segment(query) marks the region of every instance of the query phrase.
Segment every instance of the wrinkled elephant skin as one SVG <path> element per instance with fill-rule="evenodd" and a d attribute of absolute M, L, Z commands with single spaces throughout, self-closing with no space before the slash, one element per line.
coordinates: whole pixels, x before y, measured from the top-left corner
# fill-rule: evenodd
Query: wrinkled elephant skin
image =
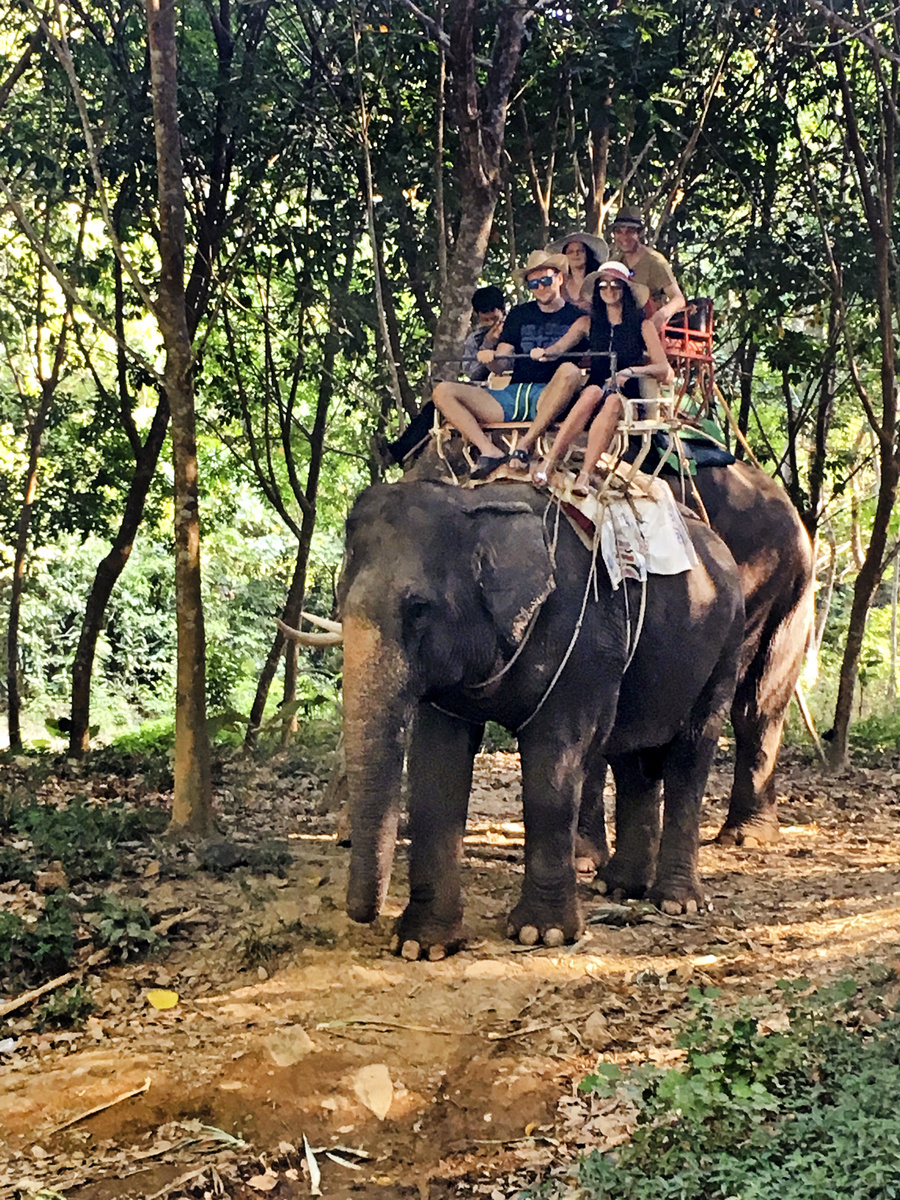
<path fill-rule="evenodd" d="M 551 555 L 547 500 L 527 484 L 492 484 L 470 491 L 431 481 L 372 486 L 359 498 L 348 519 L 346 556 L 339 594 L 345 637 L 345 737 L 352 830 L 349 912 L 355 920 L 372 921 L 386 895 L 397 822 L 403 752 L 408 730 L 409 901 L 398 923 L 395 948 L 407 958 L 441 958 L 465 943 L 460 866 L 473 761 L 486 721 L 492 720 L 517 733 L 522 761 L 526 868 L 520 899 L 508 918 L 507 933 L 525 944 L 557 945 L 577 938 L 583 927 L 576 897 L 575 836 L 582 785 L 594 762 L 608 758 L 617 776 L 622 807 L 633 798 L 637 816 L 615 859 L 624 890 L 639 888 L 664 905 L 687 910 L 702 900 L 697 864 L 700 803 L 716 740 L 733 693 L 743 632 L 743 599 L 734 562 L 721 541 L 697 520 L 688 522 L 700 565 L 681 575 L 649 579 L 641 638 L 628 668 L 630 629 L 641 606 L 640 585 L 630 581 L 614 592 L 601 565 L 595 590 L 589 579 L 590 555 L 564 519 Z M 664 822 L 647 817 L 662 793 Z"/>

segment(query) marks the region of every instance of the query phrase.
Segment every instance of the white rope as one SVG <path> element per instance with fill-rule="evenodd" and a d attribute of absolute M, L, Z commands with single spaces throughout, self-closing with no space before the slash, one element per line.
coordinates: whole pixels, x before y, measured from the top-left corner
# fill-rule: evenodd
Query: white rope
<path fill-rule="evenodd" d="M 590 594 L 592 581 L 596 570 L 596 564 L 600 541 L 600 528 L 599 523 L 595 528 L 595 534 L 592 549 L 591 561 L 578 619 L 567 649 L 555 673 L 536 707 L 528 718 L 518 726 L 515 732 L 517 736 L 539 713 L 552 692 L 571 656 L 580 634 Z"/>

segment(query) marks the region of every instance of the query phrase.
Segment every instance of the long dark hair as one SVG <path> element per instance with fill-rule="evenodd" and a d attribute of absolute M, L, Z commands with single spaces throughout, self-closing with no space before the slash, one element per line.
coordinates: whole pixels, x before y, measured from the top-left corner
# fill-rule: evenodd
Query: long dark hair
<path fill-rule="evenodd" d="M 562 252 L 565 253 L 566 247 L 574 242 L 582 245 L 585 252 L 585 275 L 589 274 L 599 269 L 602 264 L 593 249 L 579 237 L 574 237 L 567 240 L 562 248 Z"/>
<path fill-rule="evenodd" d="M 603 336 L 608 336 L 610 326 L 606 304 L 602 298 L 600 291 L 601 280 L 598 276 L 594 283 L 592 298 L 591 318 L 592 326 L 596 325 Z M 624 325 L 633 325 L 640 329 L 644 318 L 644 310 L 639 307 L 628 284 L 623 282 L 622 287 L 622 320 Z"/>

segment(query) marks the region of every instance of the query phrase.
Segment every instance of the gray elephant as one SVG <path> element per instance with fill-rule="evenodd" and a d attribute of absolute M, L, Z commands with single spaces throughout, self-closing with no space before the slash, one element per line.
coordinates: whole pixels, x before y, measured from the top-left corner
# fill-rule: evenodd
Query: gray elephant
<path fill-rule="evenodd" d="M 520 899 L 508 920 L 508 934 L 527 944 L 557 945 L 578 937 L 582 926 L 577 900 L 574 847 L 582 783 L 593 762 L 607 759 L 616 779 L 619 811 L 630 813 L 618 833 L 617 855 L 623 864 L 633 858 L 650 898 L 672 911 L 691 911 L 703 899 L 697 866 L 701 799 L 715 744 L 733 694 L 744 628 L 743 598 L 734 561 L 721 540 L 699 521 L 688 521 L 699 564 L 681 575 L 651 576 L 644 592 L 635 580 L 613 590 L 602 564 L 591 579 L 591 556 L 564 519 L 553 539 L 546 498 L 526 484 L 496 483 L 472 491 L 424 481 L 372 486 L 360 496 L 347 521 L 346 557 L 339 590 L 344 646 L 344 733 L 352 832 L 348 911 L 356 921 L 371 922 L 380 910 L 388 889 L 400 806 L 400 787 L 407 730 L 412 726 L 408 753 L 410 898 L 397 926 L 398 945 L 405 957 L 443 958 L 466 940 L 459 867 L 474 757 L 487 719 L 517 733 L 522 764 L 525 832 L 525 876 Z M 662 826 L 654 815 L 664 794 Z"/>
<path fill-rule="evenodd" d="M 728 547 L 737 565 L 745 598 L 746 624 L 737 684 L 730 715 L 735 738 L 735 766 L 728 814 L 717 839 L 724 844 L 762 845 L 777 840 L 779 827 L 773 776 L 787 710 L 799 677 L 813 619 L 814 560 L 810 540 L 785 490 L 761 470 L 742 462 L 730 466 L 701 468 L 692 484 L 663 473 L 677 497 L 705 516 Z M 647 884 L 643 873 L 634 874 L 635 860 L 624 863 L 617 853 L 609 863 L 602 798 L 607 767 L 599 756 L 590 762 L 583 789 L 577 850 L 580 867 L 597 866 L 610 891 L 639 897 Z M 617 807 L 617 832 L 620 820 L 628 821 L 628 809 L 620 815 Z"/>

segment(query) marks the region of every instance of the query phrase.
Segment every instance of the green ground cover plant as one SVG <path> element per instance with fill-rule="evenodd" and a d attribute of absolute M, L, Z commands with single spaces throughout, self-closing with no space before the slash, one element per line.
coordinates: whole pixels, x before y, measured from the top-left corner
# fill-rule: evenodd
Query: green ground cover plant
<path fill-rule="evenodd" d="M 638 1122 L 631 1141 L 608 1153 L 593 1152 L 580 1160 L 569 1183 L 551 1181 L 524 1195 L 599 1200 L 863 1200 L 889 1200 L 900 1195 L 900 1128 L 896 1119 L 900 1097 L 900 990 L 893 972 L 885 972 L 862 987 L 850 979 L 813 992 L 805 979 L 781 984 L 791 1000 L 787 1028 L 764 1032 L 759 1004 L 746 1004 L 738 1013 L 722 1011 L 716 989 L 692 992 L 695 1013 L 676 1043 L 686 1052 L 684 1064 L 668 1071 L 649 1064 L 623 1074 L 614 1064 L 603 1064 L 580 1085 L 584 1093 L 615 1094 L 638 1107 Z"/>
<path fill-rule="evenodd" d="M 163 809 L 149 806 L 142 808 L 129 807 L 119 802 L 92 804 L 83 796 L 75 796 L 65 808 L 38 802 L 15 803 L 9 806 L 0 829 L 0 833 L 14 833 L 30 843 L 32 857 L 43 862 L 61 861 L 70 883 L 77 880 L 98 880 L 111 877 L 117 866 L 116 847 L 124 842 L 145 840 L 148 836 L 162 832 L 169 817 Z"/>

